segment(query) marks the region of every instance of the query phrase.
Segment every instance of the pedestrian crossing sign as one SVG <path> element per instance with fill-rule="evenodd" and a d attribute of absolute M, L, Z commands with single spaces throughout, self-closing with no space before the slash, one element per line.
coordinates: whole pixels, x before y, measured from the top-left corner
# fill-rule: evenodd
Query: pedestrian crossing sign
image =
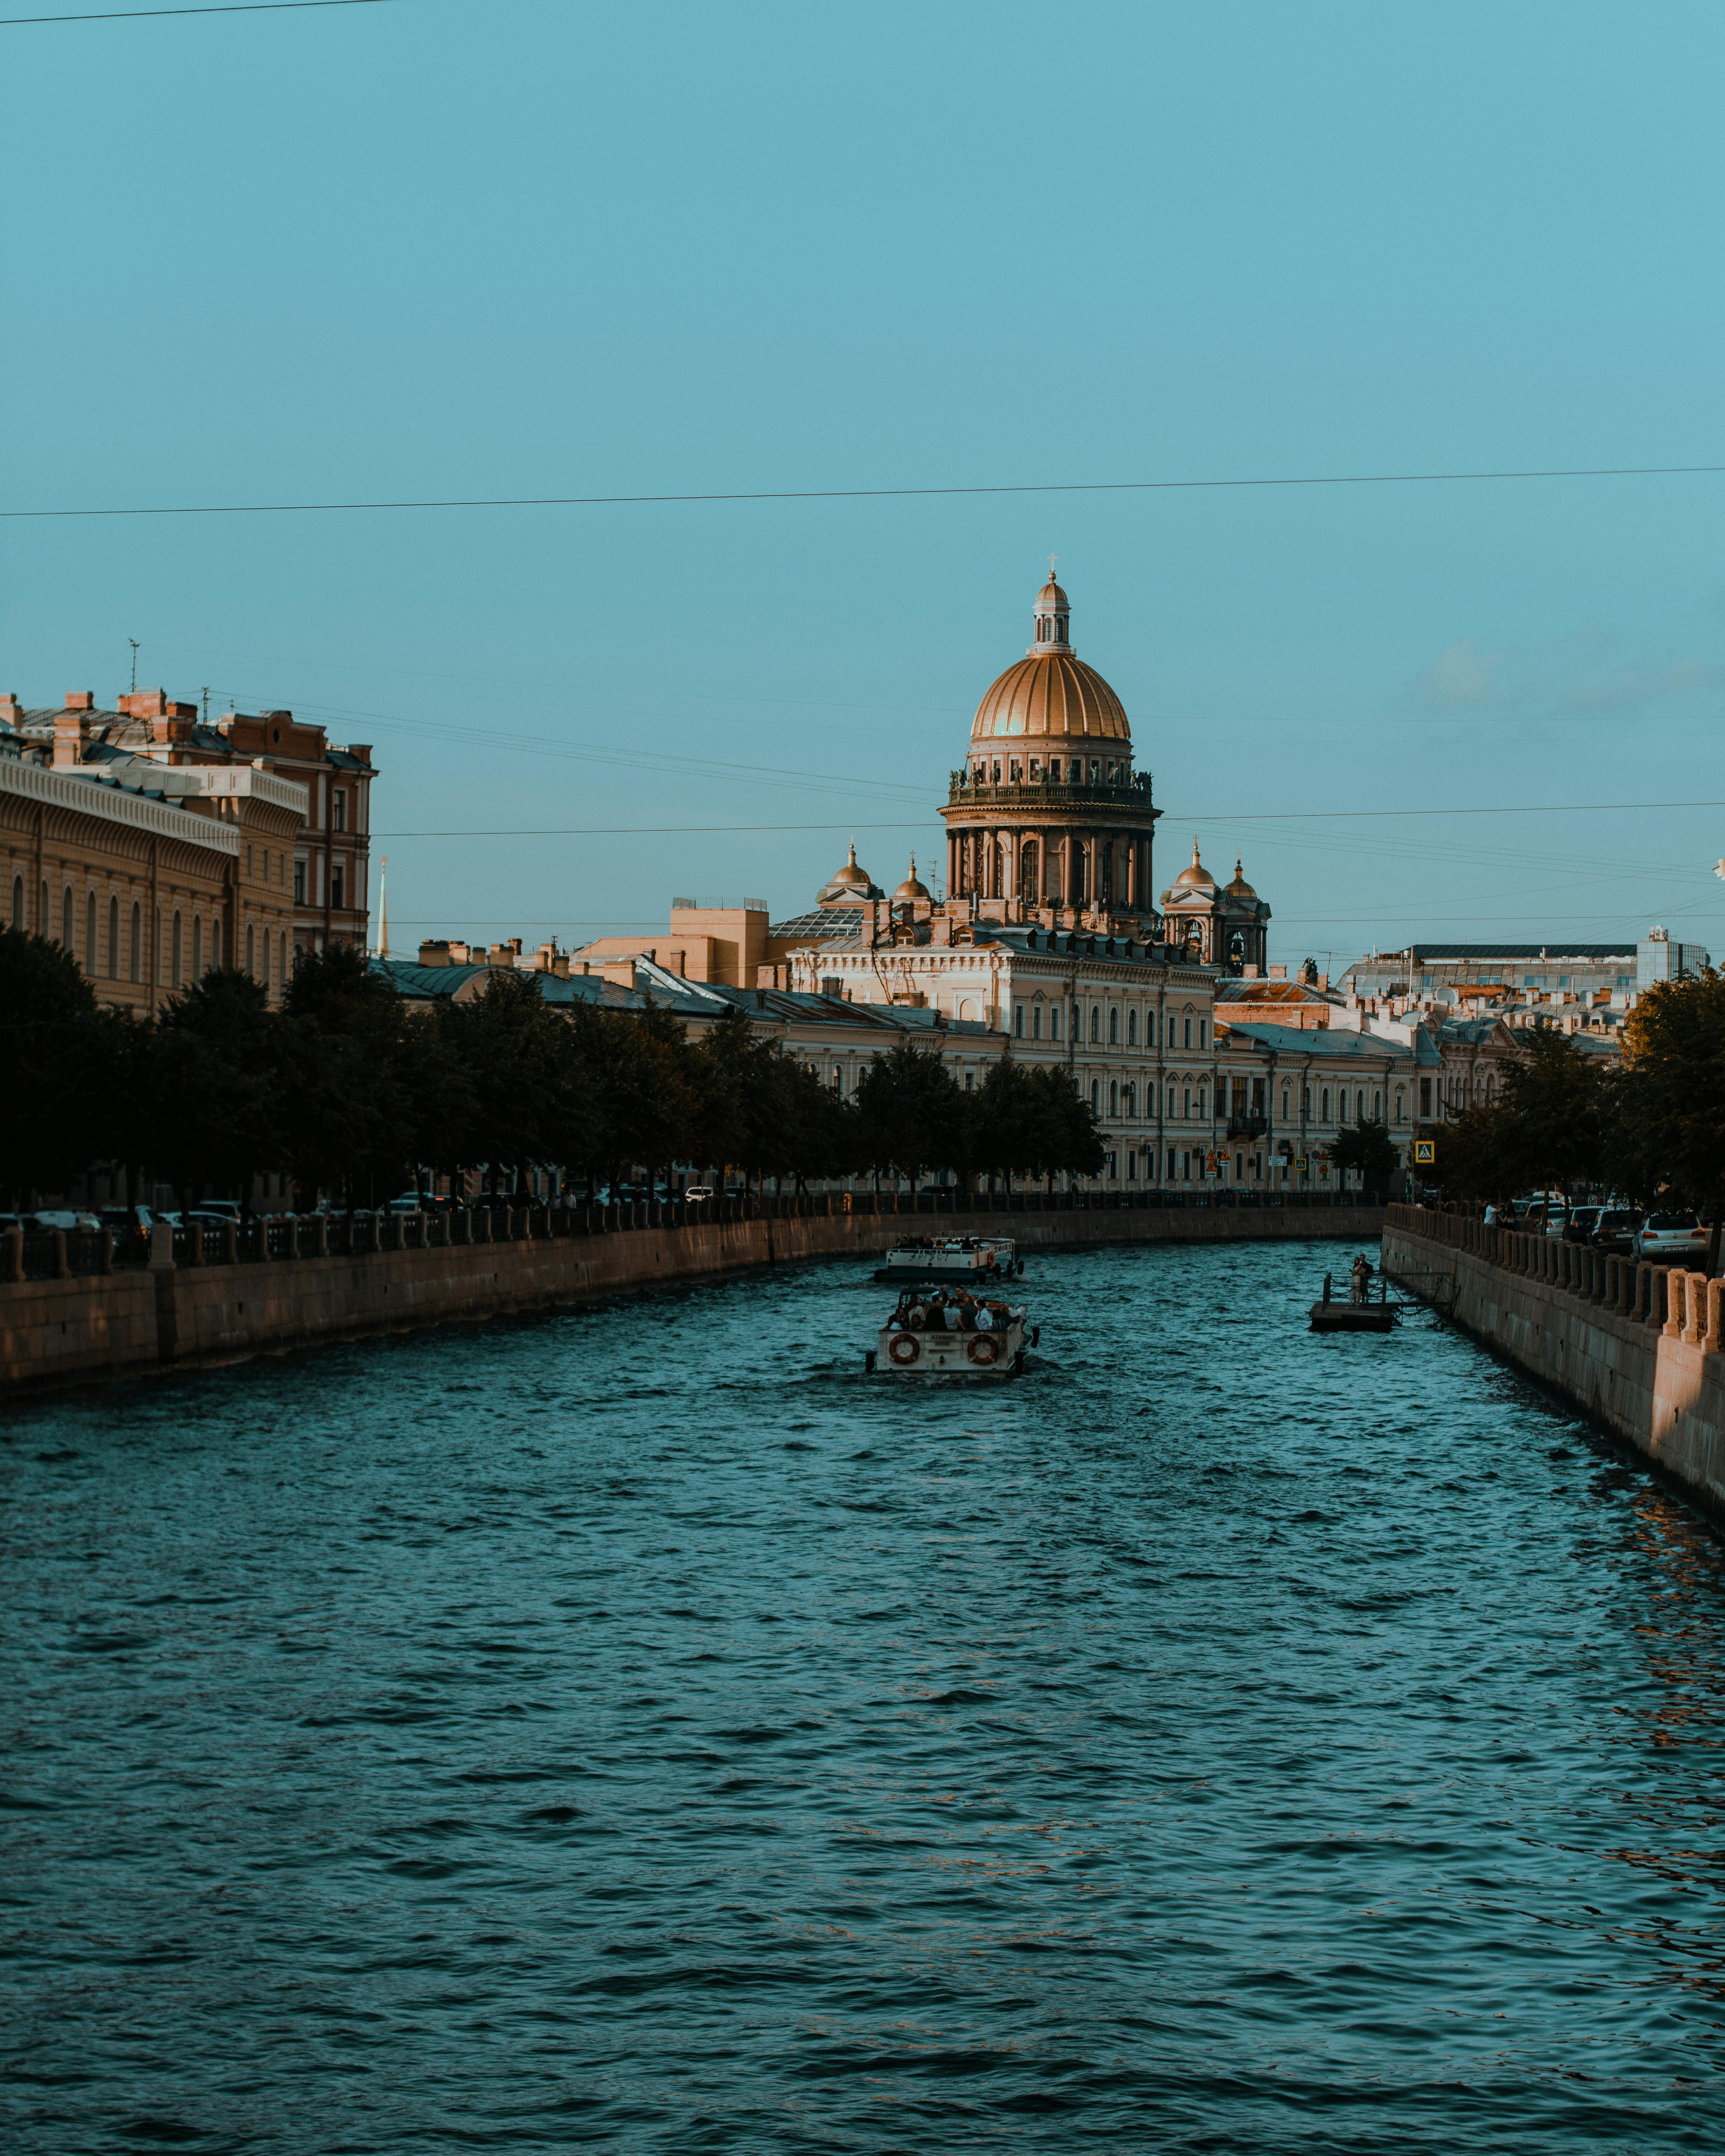
<path fill-rule="evenodd" d="M 1414 1151 L 1415 1165 L 1428 1166 L 1435 1164 L 1435 1140 L 1430 1138 L 1415 1140 Z"/>

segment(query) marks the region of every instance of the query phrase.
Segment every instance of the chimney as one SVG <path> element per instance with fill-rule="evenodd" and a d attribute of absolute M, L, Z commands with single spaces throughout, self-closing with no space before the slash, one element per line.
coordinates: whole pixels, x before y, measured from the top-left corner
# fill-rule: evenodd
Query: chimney
<path fill-rule="evenodd" d="M 67 692 L 64 701 L 64 708 L 69 711 L 91 711 L 95 709 L 95 700 L 93 693 L 89 691 Z"/>
<path fill-rule="evenodd" d="M 139 719 L 154 719 L 163 715 L 168 706 L 165 690 L 159 688 L 136 691 L 116 697 L 116 707 L 122 715 Z"/>
<path fill-rule="evenodd" d="M 82 711 L 69 708 L 55 715 L 54 731 L 54 763 L 56 767 L 76 767 L 83 762 L 90 721 Z"/>
<path fill-rule="evenodd" d="M 22 707 L 16 695 L 9 692 L 0 696 L 0 723 L 17 727 L 19 724 L 22 717 Z"/>

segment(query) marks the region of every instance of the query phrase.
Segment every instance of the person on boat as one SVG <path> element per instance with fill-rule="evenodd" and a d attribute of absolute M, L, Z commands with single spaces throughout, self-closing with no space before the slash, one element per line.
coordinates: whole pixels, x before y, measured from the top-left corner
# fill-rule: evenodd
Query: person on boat
<path fill-rule="evenodd" d="M 1372 1275 L 1373 1269 L 1364 1253 L 1358 1254 L 1351 1269 L 1352 1286 L 1351 1299 L 1354 1303 L 1364 1303 L 1368 1299 L 1368 1283 Z"/>

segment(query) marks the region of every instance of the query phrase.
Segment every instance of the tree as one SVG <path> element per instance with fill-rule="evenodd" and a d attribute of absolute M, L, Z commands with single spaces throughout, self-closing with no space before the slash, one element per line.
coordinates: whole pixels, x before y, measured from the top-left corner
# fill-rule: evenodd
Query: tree
<path fill-rule="evenodd" d="M 71 954 L 48 938 L 8 928 L 0 930 L 0 1045 L 6 1069 L 5 1113 L 0 1119 L 0 1180 L 22 1204 L 32 1204 L 39 1193 L 59 1192 L 100 1153 L 102 1109 L 106 1093 L 108 1029 L 98 1018 L 94 991 Z"/>
<path fill-rule="evenodd" d="M 301 957 L 283 998 L 283 1132 L 297 1182 L 313 1188 L 344 1188 L 351 1205 L 362 1194 L 368 1204 L 404 1175 L 413 1121 L 402 1056 L 403 1014 L 401 999 L 388 976 L 370 967 L 364 953 L 346 944 Z"/>
<path fill-rule="evenodd" d="M 938 1054 L 903 1040 L 866 1066 L 857 1086 L 858 1133 L 861 1158 L 877 1173 L 889 1166 L 910 1182 L 913 1196 L 921 1177 L 930 1169 L 955 1166 L 963 1152 L 963 1095 Z"/>
<path fill-rule="evenodd" d="M 1502 1111 L 1507 1119 L 1506 1159 L 1514 1163 L 1521 1175 L 1543 1190 L 1553 1185 L 1566 1189 L 1575 1181 L 1596 1179 L 1603 1166 L 1607 1111 L 1605 1065 L 1572 1036 L 1543 1027 L 1524 1036 L 1522 1060 L 1508 1065 L 1504 1073 Z"/>
<path fill-rule="evenodd" d="M 267 989 L 243 970 L 211 971 L 166 1005 L 145 1052 L 151 1122 L 150 1153 L 185 1201 L 195 1199 L 207 1183 L 247 1192 L 255 1172 L 277 1165 L 283 1158 L 281 1022 L 270 1011 Z"/>
<path fill-rule="evenodd" d="M 1645 1199 L 1664 1192 L 1712 1218 L 1707 1271 L 1719 1270 L 1722 1221 L 1725 1221 L 1725 975 L 1710 968 L 1697 978 L 1656 985 L 1643 994 L 1625 1024 L 1624 1069 L 1615 1090 L 1609 1151 L 1615 1178 L 1626 1192 Z"/>
<path fill-rule="evenodd" d="M 1349 1171 L 1358 1173 L 1368 1199 L 1382 1203 L 1383 1196 L 1401 1165 L 1399 1155 L 1384 1122 L 1363 1118 L 1352 1127 L 1341 1130 L 1326 1148 L 1326 1155 L 1341 1176 Z"/>
<path fill-rule="evenodd" d="M 480 993 L 470 1002 L 449 1004 L 441 1014 L 441 1031 L 465 1098 L 447 1104 L 458 1116 L 465 1107 L 465 1128 L 455 1143 L 461 1160 L 490 1163 L 495 1196 L 499 1168 L 509 1169 L 511 1190 L 531 1166 L 560 1158 L 575 1084 L 575 1060 L 567 1024 L 542 998 L 536 975 L 500 968 L 491 971 Z"/>

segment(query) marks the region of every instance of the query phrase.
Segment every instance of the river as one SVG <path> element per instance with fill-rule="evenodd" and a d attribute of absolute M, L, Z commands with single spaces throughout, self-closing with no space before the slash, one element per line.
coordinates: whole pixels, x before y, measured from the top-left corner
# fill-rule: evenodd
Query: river
<path fill-rule="evenodd" d="M 1340 1245 L 1132 1250 L 1034 1259 L 1024 1291 L 1043 1327 L 1040 1358 L 1018 1384 L 953 1389 L 860 1372 L 883 1299 L 855 1266 L 813 1267 L 557 1318 L 404 1337 L 40 1406 L 3 1422 L 3 2138 L 17 2156 L 182 2144 L 203 2152 L 1065 2150 L 1648 2152 L 1718 2147 L 1725 2094 L 1725 1549 L 1694 1517 L 1572 1414 L 1423 1314 L 1389 1340 L 1314 1338 L 1303 1312 Z"/>

